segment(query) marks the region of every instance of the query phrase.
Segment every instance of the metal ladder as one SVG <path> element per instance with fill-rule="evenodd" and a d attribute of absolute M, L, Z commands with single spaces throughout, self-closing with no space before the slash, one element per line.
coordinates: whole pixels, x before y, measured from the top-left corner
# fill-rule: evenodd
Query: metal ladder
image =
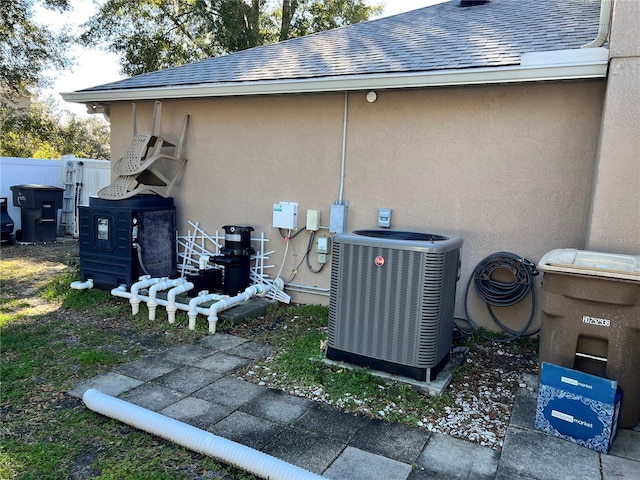
<path fill-rule="evenodd" d="M 64 235 L 72 234 L 76 239 L 78 236 L 77 207 L 79 203 L 79 198 L 82 185 L 82 162 L 75 161 L 75 157 L 71 155 L 66 160 L 64 166 L 64 185 L 63 200 L 58 231 L 59 234 Z"/>

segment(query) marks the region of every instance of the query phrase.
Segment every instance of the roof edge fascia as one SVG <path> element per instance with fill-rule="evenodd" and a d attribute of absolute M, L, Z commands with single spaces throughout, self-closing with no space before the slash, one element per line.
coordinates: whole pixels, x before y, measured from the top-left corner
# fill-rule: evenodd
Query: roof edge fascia
<path fill-rule="evenodd" d="M 520 65 L 496 67 L 420 72 L 351 75 L 304 79 L 293 79 L 186 85 L 123 89 L 66 92 L 61 94 L 64 100 L 73 103 L 106 103 L 114 101 L 124 101 L 158 99 L 290 94 L 336 92 L 377 89 L 395 89 L 534 82 L 602 78 L 607 76 L 609 49 L 600 47 L 580 50 L 569 50 L 523 54 Z"/>

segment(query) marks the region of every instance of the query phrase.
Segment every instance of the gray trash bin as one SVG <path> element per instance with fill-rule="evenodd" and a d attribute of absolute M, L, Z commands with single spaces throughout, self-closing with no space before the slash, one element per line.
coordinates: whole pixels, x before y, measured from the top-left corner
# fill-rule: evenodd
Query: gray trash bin
<path fill-rule="evenodd" d="M 596 375 L 617 381 L 624 393 L 619 424 L 623 429 L 635 426 L 640 419 L 640 376 L 637 371 L 640 360 L 640 256 L 636 256 L 569 249 L 558 249 L 547 252 L 540 261 L 538 267 L 544 273 L 542 293 L 542 321 L 540 333 L 540 362 L 546 362 Z"/>
<path fill-rule="evenodd" d="M 52 242 L 56 240 L 57 228 L 57 211 L 62 208 L 62 204 L 64 189 L 52 186 L 33 184 L 26 184 L 22 185 L 15 185 L 10 187 L 13 193 L 13 204 L 21 209 L 21 230 L 16 236 L 18 240 L 26 242 Z"/>

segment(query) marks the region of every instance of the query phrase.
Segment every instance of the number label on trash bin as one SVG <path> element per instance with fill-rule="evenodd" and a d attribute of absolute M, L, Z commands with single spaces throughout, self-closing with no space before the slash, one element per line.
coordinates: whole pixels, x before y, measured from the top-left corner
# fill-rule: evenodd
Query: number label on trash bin
<path fill-rule="evenodd" d="M 611 323 L 612 322 L 608 319 L 603 318 L 593 317 L 587 315 L 583 315 L 582 319 L 583 323 L 598 326 L 606 327 L 610 327 Z"/>

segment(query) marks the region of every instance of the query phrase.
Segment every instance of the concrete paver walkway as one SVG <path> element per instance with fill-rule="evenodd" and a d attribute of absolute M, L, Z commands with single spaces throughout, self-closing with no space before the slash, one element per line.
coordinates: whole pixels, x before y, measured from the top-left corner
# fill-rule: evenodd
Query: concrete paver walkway
<path fill-rule="evenodd" d="M 236 370 L 269 353 L 269 346 L 230 335 L 217 334 L 201 339 L 196 345 L 183 345 L 154 356 L 128 364 L 84 382 L 68 393 L 80 399 L 87 389 L 92 388 L 264 452 L 327 478 L 338 480 L 509 479 L 542 480 L 597 479 L 604 480 L 640 478 L 640 427 L 620 432 L 608 456 L 534 430 L 536 395 L 523 389 L 518 394 L 502 452 L 448 436 L 395 423 L 390 423 L 342 412 L 332 407 L 244 381 L 230 375 Z"/>

